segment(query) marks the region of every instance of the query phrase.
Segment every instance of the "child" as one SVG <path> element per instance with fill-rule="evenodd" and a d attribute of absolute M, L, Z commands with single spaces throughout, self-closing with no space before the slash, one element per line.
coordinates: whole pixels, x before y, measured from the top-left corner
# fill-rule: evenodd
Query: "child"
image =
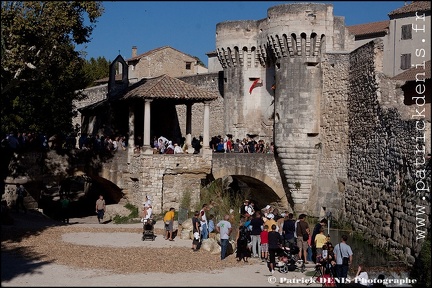
<path fill-rule="evenodd" d="M 322 254 L 324 244 L 327 242 L 326 239 L 326 237 L 324 233 L 324 228 L 321 227 L 320 230 L 319 234 L 316 235 L 315 240 L 315 244 L 314 242 L 316 249 L 317 257 Z M 315 259 L 317 264 L 319 261 Z"/>
<path fill-rule="evenodd" d="M 322 259 L 326 261 L 327 261 L 328 253 L 327 246 L 325 243 L 322 247 Z"/>
<path fill-rule="evenodd" d="M 209 214 L 208 226 L 209 238 L 213 238 L 214 239 L 216 234 L 215 231 L 214 216 L 212 213 L 210 216 Z"/>
<path fill-rule="evenodd" d="M 260 234 L 260 238 L 261 242 L 260 241 L 261 252 L 261 256 L 262 262 L 265 262 L 267 260 L 268 256 L 268 225 L 264 225 L 263 230 Z"/>

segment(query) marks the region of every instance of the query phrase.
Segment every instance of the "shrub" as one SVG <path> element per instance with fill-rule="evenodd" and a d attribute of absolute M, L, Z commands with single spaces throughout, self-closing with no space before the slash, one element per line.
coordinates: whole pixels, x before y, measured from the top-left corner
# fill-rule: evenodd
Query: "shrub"
<path fill-rule="evenodd" d="M 420 252 L 411 270 L 410 274 L 410 278 L 416 279 L 418 281 L 412 287 L 431 287 L 432 282 L 431 281 L 431 273 L 432 275 L 431 268 L 432 270 L 431 263 L 431 245 L 430 230 L 429 235 L 423 244 Z"/>
<path fill-rule="evenodd" d="M 127 203 L 124 207 L 131 211 L 129 215 L 127 216 L 125 216 L 115 215 L 112 220 L 114 224 L 122 224 L 134 222 L 133 218 L 134 219 L 140 218 L 139 217 L 139 208 L 129 203 Z"/>
<path fill-rule="evenodd" d="M 196 204 L 195 211 L 201 210 L 203 204 L 206 203 L 211 205 L 211 208 L 207 215 L 213 214 L 215 217 L 214 219 L 215 225 L 221 220 L 223 219 L 224 215 L 229 214 L 230 209 L 234 209 L 234 220 L 233 235 L 235 235 L 236 230 L 236 226 L 240 219 L 239 207 L 243 204 L 243 195 L 229 189 L 224 189 L 222 179 L 218 179 L 214 181 L 207 186 L 202 188 L 200 196 L 200 202 Z"/>

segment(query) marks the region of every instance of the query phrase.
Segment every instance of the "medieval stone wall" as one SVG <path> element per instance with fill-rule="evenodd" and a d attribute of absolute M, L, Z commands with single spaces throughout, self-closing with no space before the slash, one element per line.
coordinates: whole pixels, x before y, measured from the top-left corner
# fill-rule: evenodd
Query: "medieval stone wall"
<path fill-rule="evenodd" d="M 108 85 L 104 84 L 99 86 L 87 88 L 83 92 L 87 97 L 84 99 L 79 101 L 75 100 L 73 102 L 74 107 L 75 105 L 75 110 L 95 103 L 103 100 L 107 98 L 108 89 Z M 77 127 L 76 125 L 82 126 L 81 125 L 81 114 L 78 110 L 76 116 L 72 118 L 72 123 L 73 127 Z M 77 144 L 78 142 L 78 136 L 77 138 Z"/>
<path fill-rule="evenodd" d="M 381 84 L 386 78 L 381 71 L 380 60 L 383 48 L 381 41 L 373 41 L 355 50 L 350 57 L 350 70 L 348 102 L 349 143 L 350 155 L 348 171 L 348 181 L 343 199 L 342 213 L 354 226 L 356 230 L 361 231 L 366 238 L 373 240 L 376 245 L 390 250 L 393 254 L 413 260 L 411 254 L 417 253 L 421 242 L 416 239 L 417 230 L 416 208 L 420 197 L 416 193 L 416 189 L 406 185 L 416 172 L 415 160 L 419 134 L 416 128 L 416 120 L 403 120 L 397 108 L 386 108 L 379 101 L 389 97 L 397 87 L 390 89 L 388 81 L 382 90 Z M 425 208 L 426 216 L 431 212 L 428 204 Z"/>
<path fill-rule="evenodd" d="M 323 88 L 323 92 L 320 104 L 320 121 L 319 139 L 314 147 L 317 153 L 317 158 L 318 164 L 314 173 L 313 188 L 310 194 L 309 201 L 307 206 L 309 211 L 314 211 L 315 216 L 319 210 L 322 217 L 325 212 L 322 207 L 326 207 L 326 211 L 334 211 L 340 207 L 344 183 L 346 182 L 348 159 L 349 154 L 348 151 L 348 89 L 349 71 L 350 67 L 349 62 L 349 52 L 341 53 L 326 54 L 323 59 L 320 65 L 322 70 Z"/>
<path fill-rule="evenodd" d="M 146 195 L 151 197 L 154 213 L 160 213 L 168 211 L 170 207 L 174 207 L 178 211 L 184 192 L 190 192 L 193 206 L 200 198 L 201 180 L 206 178 L 207 174 L 211 173 L 211 153 L 209 156 L 185 154 L 164 155 L 156 154 L 152 155 L 144 154 L 137 154 L 132 157 L 129 169 L 130 175 L 127 175 L 133 180 L 128 183 L 129 198 L 129 202 L 139 207 L 141 207 Z"/>

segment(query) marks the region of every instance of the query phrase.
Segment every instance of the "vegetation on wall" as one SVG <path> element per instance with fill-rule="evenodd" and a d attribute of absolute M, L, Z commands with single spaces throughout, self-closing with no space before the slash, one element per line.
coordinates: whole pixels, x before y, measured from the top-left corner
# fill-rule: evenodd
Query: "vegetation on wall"
<path fill-rule="evenodd" d="M 193 207 L 191 205 L 192 203 L 192 194 L 190 190 L 185 190 L 183 194 L 180 203 L 180 207 L 184 208 L 185 209 L 189 210 Z"/>
<path fill-rule="evenodd" d="M 139 218 L 139 211 L 138 207 L 134 206 L 133 204 L 127 203 L 124 207 L 130 210 L 131 211 L 129 215 L 128 216 L 124 216 L 116 215 L 113 217 L 113 223 L 117 224 L 130 223 L 134 221 L 132 220 Z"/>
<path fill-rule="evenodd" d="M 431 276 L 432 272 L 431 257 L 431 242 L 430 229 L 428 235 L 428 236 L 424 243 L 423 242 L 422 248 L 411 270 L 410 277 L 411 279 L 415 279 L 417 280 L 413 287 L 432 287 L 432 283 Z"/>

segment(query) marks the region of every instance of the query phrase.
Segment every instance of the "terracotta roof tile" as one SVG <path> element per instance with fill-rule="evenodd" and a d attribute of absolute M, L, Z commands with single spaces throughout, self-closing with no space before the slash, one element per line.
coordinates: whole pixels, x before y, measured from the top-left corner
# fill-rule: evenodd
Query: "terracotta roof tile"
<path fill-rule="evenodd" d="M 121 98 L 124 99 L 138 98 L 153 99 L 178 99 L 180 102 L 183 101 L 214 100 L 218 98 L 218 94 L 198 88 L 193 85 L 187 83 L 176 78 L 173 78 L 165 74 L 158 77 L 147 79 L 143 79 L 131 86 L 129 91 Z"/>
<path fill-rule="evenodd" d="M 431 7 L 431 3 L 428 1 L 411 1 L 413 2 L 409 4 L 395 10 L 391 11 L 388 15 L 391 16 L 396 15 L 409 13 L 422 12 L 429 11 L 429 15 L 430 13 Z"/>
<path fill-rule="evenodd" d="M 356 36 L 370 35 L 373 34 L 381 33 L 385 34 L 388 30 L 390 21 L 388 20 L 383 20 L 385 21 L 374 22 L 356 25 L 351 26 L 347 26 L 348 31 L 352 34 Z"/>
<path fill-rule="evenodd" d="M 430 60 L 425 63 L 425 68 L 421 67 L 416 68 L 414 67 L 407 70 L 393 77 L 394 78 L 391 79 L 396 80 L 412 81 L 416 80 L 416 74 L 419 73 L 425 72 L 425 79 L 430 79 L 431 77 L 431 62 Z"/>

